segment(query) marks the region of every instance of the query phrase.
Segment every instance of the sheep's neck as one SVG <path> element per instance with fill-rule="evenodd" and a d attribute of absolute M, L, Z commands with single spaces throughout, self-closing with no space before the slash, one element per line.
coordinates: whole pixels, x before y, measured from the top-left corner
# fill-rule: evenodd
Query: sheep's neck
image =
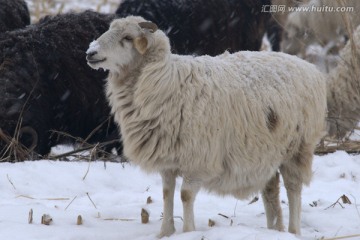
<path fill-rule="evenodd" d="M 130 159 L 140 164 L 146 169 L 146 164 L 160 164 L 162 156 L 161 152 L 166 153 L 168 158 L 169 149 L 175 148 L 177 143 L 176 139 L 180 132 L 180 126 L 175 124 L 180 122 L 179 120 L 182 116 L 182 112 L 172 110 L 174 104 L 181 104 L 182 100 L 178 94 L 175 94 L 180 87 L 177 70 L 174 63 L 167 60 L 145 64 L 142 68 L 129 74 L 127 78 L 122 80 L 121 84 L 115 80 L 109 81 L 108 90 L 108 94 L 112 111 L 115 115 L 115 121 L 120 125 L 124 144 L 124 153 Z"/>

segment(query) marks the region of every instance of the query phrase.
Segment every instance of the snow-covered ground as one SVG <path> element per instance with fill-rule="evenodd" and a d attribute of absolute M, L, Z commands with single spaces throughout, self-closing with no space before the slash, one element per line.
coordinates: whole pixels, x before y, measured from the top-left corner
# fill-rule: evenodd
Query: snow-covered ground
<path fill-rule="evenodd" d="M 102 239 L 111 240 L 156 239 L 156 234 L 160 231 L 162 208 L 162 191 L 160 176 L 145 174 L 138 168 L 129 164 L 94 162 L 56 162 L 47 160 L 12 164 L 8 163 L 0 163 L 0 239 L 13 240 L 51 239 L 55 240 L 97 240 Z M 313 165 L 314 177 L 310 187 L 305 187 L 303 192 L 302 231 L 302 237 L 266 229 L 266 219 L 261 199 L 249 205 L 250 200 L 240 201 L 230 197 L 221 197 L 202 191 L 198 195 L 195 206 L 197 232 L 182 233 L 182 207 L 179 194 L 180 178 L 177 187 L 175 206 L 175 223 L 178 231 L 168 239 L 179 240 L 245 240 L 319 239 L 360 234 L 360 215 L 359 211 L 360 193 L 360 156 L 351 156 L 344 152 L 338 152 L 321 157 L 316 156 Z M 283 185 L 280 190 L 285 224 L 287 225 L 288 217 L 287 197 Z M 140 215 L 142 207 L 150 212 L 150 222 L 142 225 Z M 40 224 L 42 214 L 49 214 L 54 221 L 48 226 Z M 344 204 L 341 199 L 334 207 L 329 207 L 343 195 L 347 196 L 352 204 Z M 28 223 L 29 210 L 33 208 L 33 224 Z M 83 217 L 83 225 L 76 225 L 78 215 Z M 216 222 L 214 227 L 208 227 L 209 218 Z M 152 201 L 149 205 L 145 202 L 150 195 Z"/>

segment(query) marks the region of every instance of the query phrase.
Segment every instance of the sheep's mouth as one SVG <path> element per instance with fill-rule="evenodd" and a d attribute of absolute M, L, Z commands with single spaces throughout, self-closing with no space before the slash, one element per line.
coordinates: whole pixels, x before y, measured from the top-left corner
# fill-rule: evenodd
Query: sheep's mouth
<path fill-rule="evenodd" d="M 92 64 L 96 64 L 106 61 L 106 58 L 102 58 L 104 59 L 87 59 L 88 63 Z"/>

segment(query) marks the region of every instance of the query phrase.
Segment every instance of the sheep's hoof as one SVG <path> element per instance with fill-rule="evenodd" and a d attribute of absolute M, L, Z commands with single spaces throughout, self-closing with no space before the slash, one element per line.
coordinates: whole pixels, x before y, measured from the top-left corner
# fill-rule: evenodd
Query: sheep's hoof
<path fill-rule="evenodd" d="M 168 237 L 172 235 L 175 231 L 175 229 L 172 225 L 172 227 L 170 227 L 167 229 L 161 229 L 160 235 L 159 233 L 157 237 L 159 238 Z"/>
<path fill-rule="evenodd" d="M 292 227 L 289 227 L 288 232 L 292 233 L 296 235 L 300 236 L 301 234 L 300 230 Z"/>

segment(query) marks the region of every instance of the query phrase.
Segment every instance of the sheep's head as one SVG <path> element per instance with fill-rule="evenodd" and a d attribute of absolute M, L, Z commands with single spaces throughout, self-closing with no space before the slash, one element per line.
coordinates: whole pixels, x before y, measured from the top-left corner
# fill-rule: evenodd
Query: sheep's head
<path fill-rule="evenodd" d="M 288 19 L 286 25 L 284 29 L 281 45 L 281 50 L 286 53 L 290 54 L 295 55 L 299 53 L 303 53 L 307 38 L 307 34 L 304 29 L 306 28 L 303 23 L 303 18 L 299 12 L 294 12 L 288 16 Z"/>
<path fill-rule="evenodd" d="M 141 17 L 130 16 L 122 19 L 117 19 L 112 22 L 108 31 L 106 32 L 96 40 L 91 43 L 87 52 L 87 56 L 86 58 L 89 66 L 95 69 L 103 68 L 112 72 L 120 72 L 132 66 L 137 64 L 142 55 L 144 55 L 154 40 L 153 34 L 157 31 L 157 27 L 153 22 L 148 22 Z"/>

